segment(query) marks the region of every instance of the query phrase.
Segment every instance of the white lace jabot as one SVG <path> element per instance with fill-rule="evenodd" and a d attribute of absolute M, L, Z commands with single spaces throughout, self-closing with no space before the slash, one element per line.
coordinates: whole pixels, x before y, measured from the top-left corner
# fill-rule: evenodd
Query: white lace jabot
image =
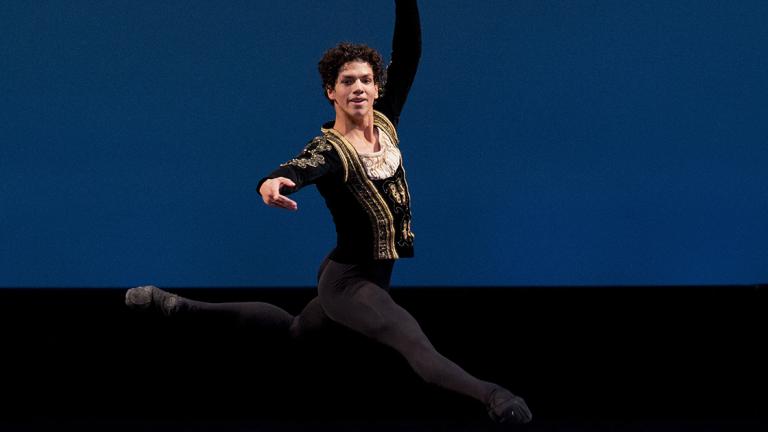
<path fill-rule="evenodd" d="M 363 164 L 369 179 L 378 180 L 388 178 L 393 176 L 400 164 L 401 155 L 399 150 L 391 141 L 387 134 L 379 131 L 379 137 L 380 151 L 369 153 L 359 153 L 360 159 Z"/>

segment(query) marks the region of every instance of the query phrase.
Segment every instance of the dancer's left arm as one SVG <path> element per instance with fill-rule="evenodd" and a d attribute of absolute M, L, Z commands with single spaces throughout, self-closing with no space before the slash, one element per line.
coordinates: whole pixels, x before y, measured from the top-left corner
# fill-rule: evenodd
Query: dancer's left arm
<path fill-rule="evenodd" d="M 416 0 L 395 0 L 395 22 L 392 45 L 391 61 L 387 68 L 387 79 L 382 96 L 374 103 L 374 108 L 383 113 L 396 127 L 399 122 L 399 117 L 416 74 L 421 55 L 421 31 L 419 11 Z"/>

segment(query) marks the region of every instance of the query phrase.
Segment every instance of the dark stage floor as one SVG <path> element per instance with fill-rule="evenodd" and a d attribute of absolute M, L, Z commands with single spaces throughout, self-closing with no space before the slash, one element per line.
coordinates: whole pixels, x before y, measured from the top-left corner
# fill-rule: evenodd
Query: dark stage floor
<path fill-rule="evenodd" d="M 492 423 L 478 402 L 423 384 L 398 354 L 342 329 L 332 330 L 298 345 L 224 322 L 180 321 L 132 313 L 123 305 L 123 289 L 0 289 L 0 321 L 3 331 L 0 431 L 74 430 L 113 431 L 489 431 L 504 430 Z M 481 378 L 499 382 L 525 398 L 535 415 L 533 424 L 506 429 L 546 431 L 763 431 L 768 410 L 765 347 L 768 321 L 766 288 L 761 286 L 724 287 L 504 288 L 393 288 L 393 297 L 415 315 L 438 350 Z M 296 313 L 314 294 L 312 289 L 211 289 L 172 289 L 179 294 L 207 301 L 268 301 Z"/>

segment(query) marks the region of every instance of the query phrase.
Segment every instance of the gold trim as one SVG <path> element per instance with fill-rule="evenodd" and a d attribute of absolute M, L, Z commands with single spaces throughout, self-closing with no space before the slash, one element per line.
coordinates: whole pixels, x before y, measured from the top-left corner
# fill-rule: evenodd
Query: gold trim
<path fill-rule="evenodd" d="M 392 138 L 393 143 L 397 146 L 399 146 L 399 138 L 395 127 L 387 117 L 382 113 L 378 111 L 374 110 L 374 125 L 379 127 L 380 131 L 383 128 L 387 134 Z"/>

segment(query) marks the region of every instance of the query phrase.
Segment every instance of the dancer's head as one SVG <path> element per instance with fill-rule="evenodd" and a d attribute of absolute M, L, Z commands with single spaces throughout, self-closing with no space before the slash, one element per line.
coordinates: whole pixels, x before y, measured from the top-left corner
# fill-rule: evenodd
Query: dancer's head
<path fill-rule="evenodd" d="M 321 77 L 324 95 L 332 105 L 351 115 L 372 109 L 373 102 L 380 94 L 380 90 L 386 82 L 386 69 L 384 68 L 382 56 L 375 50 L 363 44 L 353 44 L 344 42 L 326 51 L 318 64 L 318 69 Z"/>

